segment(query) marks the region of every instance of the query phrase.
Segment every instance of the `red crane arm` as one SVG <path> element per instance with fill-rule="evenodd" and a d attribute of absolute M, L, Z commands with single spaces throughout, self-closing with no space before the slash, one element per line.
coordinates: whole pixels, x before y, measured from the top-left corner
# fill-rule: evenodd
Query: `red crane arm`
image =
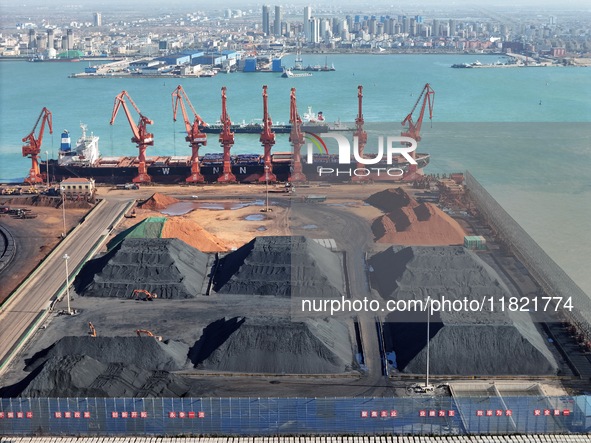
<path fill-rule="evenodd" d="M 151 134 L 146 133 L 146 126 L 149 124 L 153 124 L 153 121 L 144 116 L 126 91 L 123 91 L 116 96 L 110 124 L 113 125 L 114 122 L 120 107 L 122 106 L 123 108 L 134 136 L 134 142 L 146 143 L 152 141 Z M 139 123 L 136 125 L 132 117 L 129 109 L 125 101 L 126 97 L 140 117 Z"/>
<path fill-rule="evenodd" d="M 32 155 L 37 155 L 40 153 L 45 127 L 47 125 L 51 134 L 53 133 L 52 124 L 52 114 L 45 106 L 41 112 L 30 134 L 29 134 L 21 140 L 28 144 L 22 147 L 23 156 Z M 41 120 L 41 126 L 39 130 L 39 135 L 35 137 L 35 132 Z"/>
<path fill-rule="evenodd" d="M 268 104 L 267 85 L 263 85 L 263 129 L 261 135 L 260 141 L 263 143 L 267 143 L 274 144 L 275 140 L 275 135 L 272 131 L 272 120 L 269 114 L 268 109 Z"/>
<path fill-rule="evenodd" d="M 226 88 L 224 85 L 221 90 L 222 92 L 222 112 L 220 120 L 223 126 L 223 128 L 220 134 L 219 140 L 221 143 L 234 144 L 234 134 L 231 130 L 231 120 L 227 112 L 226 99 Z"/>
<path fill-rule="evenodd" d="M 435 92 L 428 83 L 427 83 L 421 92 L 411 111 L 402 122 L 402 125 L 408 125 L 408 131 L 403 133 L 404 136 L 409 136 L 413 138 L 417 141 L 421 141 L 420 132 L 426 107 L 428 102 L 429 108 L 429 119 L 432 120 L 434 97 Z M 416 124 L 413 120 L 412 116 L 422 98 L 423 100 L 420 112 Z"/>
<path fill-rule="evenodd" d="M 358 87 L 358 114 L 356 120 L 356 124 L 359 125 L 363 125 L 364 121 L 362 109 L 362 101 L 363 95 L 362 90 L 363 88 L 360 84 Z"/>
<path fill-rule="evenodd" d="M 302 121 L 299 114 L 297 110 L 296 93 L 295 95 L 296 89 L 291 87 L 290 102 L 290 121 L 291 127 L 290 142 L 297 142 L 303 145 L 304 141 L 303 133 L 301 131 L 301 127 Z"/>
<path fill-rule="evenodd" d="M 173 112 L 173 120 L 176 121 L 179 104 L 181 109 L 188 137 L 187 141 L 194 142 L 198 142 L 204 145 L 207 145 L 207 139 L 205 134 L 200 131 L 200 127 L 207 126 L 203 119 L 198 115 L 181 85 L 180 85 L 172 92 Z M 184 103 L 185 101 L 195 116 L 192 124 L 189 118 Z"/>

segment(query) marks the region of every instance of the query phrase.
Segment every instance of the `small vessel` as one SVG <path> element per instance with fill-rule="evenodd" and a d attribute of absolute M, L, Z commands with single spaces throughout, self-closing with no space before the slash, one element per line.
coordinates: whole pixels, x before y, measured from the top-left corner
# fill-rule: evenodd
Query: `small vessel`
<path fill-rule="evenodd" d="M 281 76 L 284 78 L 288 78 L 307 77 L 312 76 L 312 73 L 308 72 L 303 72 L 293 73 L 292 70 L 288 68 L 284 68 L 283 72 Z"/>

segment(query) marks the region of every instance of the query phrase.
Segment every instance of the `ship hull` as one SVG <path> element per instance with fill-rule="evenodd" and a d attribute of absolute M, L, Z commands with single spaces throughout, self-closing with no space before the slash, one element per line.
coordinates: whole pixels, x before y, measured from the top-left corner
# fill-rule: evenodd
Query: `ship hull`
<path fill-rule="evenodd" d="M 417 159 L 418 165 L 414 167 L 405 163 L 394 165 L 378 165 L 359 167 L 356 163 L 346 164 L 319 161 L 312 164 L 302 163 L 302 171 L 309 181 L 344 182 L 355 180 L 390 181 L 408 181 L 415 180 L 429 162 L 429 156 L 424 153 Z M 75 177 L 92 178 L 98 183 L 111 184 L 121 184 L 130 183 L 138 173 L 138 166 L 102 165 L 61 165 L 55 160 L 49 160 L 49 174 L 52 182 L 58 182 L 67 178 Z M 183 184 L 191 174 L 191 167 L 188 163 L 177 165 L 161 164 L 148 164 L 147 171 L 153 183 L 172 184 Z M 232 164 L 231 169 L 238 182 L 245 183 L 254 183 L 264 176 L 264 163 L 252 164 Z M 200 169 L 205 181 L 214 184 L 223 173 L 223 164 L 202 164 Z M 279 182 L 287 182 L 293 169 L 293 164 L 289 161 L 272 162 L 274 174 Z M 47 173 L 47 162 L 40 165 L 42 175 Z"/>

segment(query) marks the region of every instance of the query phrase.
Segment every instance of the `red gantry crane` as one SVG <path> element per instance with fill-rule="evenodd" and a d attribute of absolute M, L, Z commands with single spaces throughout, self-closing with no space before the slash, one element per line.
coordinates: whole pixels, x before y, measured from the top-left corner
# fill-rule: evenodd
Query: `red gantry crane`
<path fill-rule="evenodd" d="M 275 144 L 275 134 L 272 130 L 272 120 L 268 110 L 268 105 L 267 86 L 263 85 L 263 129 L 260 136 L 260 141 L 264 148 L 264 174 L 259 178 L 259 182 L 276 182 L 277 180 L 275 175 L 272 170 L 271 153 L 272 146 Z"/>
<path fill-rule="evenodd" d="M 289 178 L 289 182 L 305 182 L 307 179 L 305 175 L 302 171 L 301 156 L 300 150 L 302 145 L 304 144 L 304 134 L 301 130 L 302 121 L 297 110 L 296 95 L 296 89 L 291 87 L 290 106 L 290 118 L 291 130 L 289 140 L 292 144 L 293 148 L 293 171 Z"/>
<path fill-rule="evenodd" d="M 357 146 L 359 158 L 363 158 L 364 154 L 364 148 L 367 142 L 367 133 L 364 129 L 364 121 L 362 108 L 363 90 L 363 86 L 359 85 L 358 88 L 358 114 L 355 120 L 356 128 L 354 135 L 357 139 Z M 368 176 L 358 175 L 360 176 L 355 175 L 352 179 L 354 181 L 361 181 L 368 180 Z M 356 168 L 360 169 L 364 169 L 365 165 L 358 163 L 357 164 Z"/>
<path fill-rule="evenodd" d="M 30 156 L 32 164 L 29 174 L 25 181 L 30 184 L 43 183 L 44 180 L 40 172 L 38 157 L 41 151 L 41 147 L 44 133 L 45 125 L 47 124 L 51 135 L 53 133 L 52 128 L 52 114 L 48 109 L 44 107 L 41 112 L 30 134 L 23 138 L 22 141 L 27 144 L 22 147 L 22 155 L 25 157 Z M 35 137 L 35 132 L 41 120 L 41 126 L 39 130 L 39 134 Z"/>
<path fill-rule="evenodd" d="M 227 112 L 226 99 L 226 88 L 224 85 L 221 89 L 222 93 L 222 112 L 220 120 L 223 126 L 219 136 L 219 141 L 223 149 L 223 171 L 222 176 L 218 177 L 217 182 L 222 183 L 234 183 L 237 181 L 231 169 L 231 163 L 230 150 L 234 143 L 234 134 L 231 130 L 231 120 Z"/>
<path fill-rule="evenodd" d="M 148 132 L 146 127 L 154 122 L 142 114 L 127 92 L 125 90 L 116 96 L 110 124 L 113 125 L 120 107 L 122 106 L 127 118 L 133 134 L 131 141 L 137 144 L 139 152 L 138 158 L 139 162 L 138 169 L 138 174 L 133 180 L 134 183 L 147 183 L 151 182 L 151 178 L 147 172 L 145 152 L 148 146 L 152 146 L 154 142 L 153 134 Z M 132 117 L 130 111 L 126 103 L 125 98 L 127 98 L 135 110 L 140 116 L 137 126 Z"/>
<path fill-rule="evenodd" d="M 208 126 L 202 118 L 197 114 L 192 104 L 181 85 L 179 85 L 172 93 L 173 116 L 173 120 L 176 121 L 179 104 L 182 112 L 187 134 L 185 140 L 190 143 L 192 149 L 191 162 L 191 174 L 186 180 L 187 183 L 201 183 L 205 180 L 200 171 L 198 154 L 200 146 L 207 146 L 207 135 L 200 131 L 200 127 Z M 194 119 L 192 123 L 188 117 L 184 102 L 186 102 L 188 106 L 194 114 Z"/>
<path fill-rule="evenodd" d="M 413 107 L 411 111 L 402 122 L 403 127 L 408 125 L 408 129 L 401 132 L 401 136 L 412 137 L 417 143 L 421 140 L 420 133 L 421 128 L 427 103 L 429 106 L 429 119 L 432 120 L 433 107 L 434 101 L 434 95 L 435 91 L 431 88 L 427 82 Z M 422 98 L 423 100 L 417 121 L 415 123 L 412 116 Z M 410 155 L 415 158 L 416 153 L 414 150 Z"/>

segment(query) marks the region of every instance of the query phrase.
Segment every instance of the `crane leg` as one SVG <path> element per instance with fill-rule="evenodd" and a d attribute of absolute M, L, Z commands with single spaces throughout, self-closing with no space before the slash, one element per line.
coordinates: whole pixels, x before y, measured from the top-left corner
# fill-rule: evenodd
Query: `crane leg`
<path fill-rule="evenodd" d="M 300 152 L 300 146 L 296 146 L 294 143 L 293 170 L 288 179 L 289 182 L 307 182 L 307 177 L 302 171 L 302 166 Z"/>
<path fill-rule="evenodd" d="M 151 181 L 151 177 L 147 172 L 147 170 L 145 162 L 140 162 L 138 166 L 138 175 L 131 181 L 134 183 L 150 183 Z"/>
<path fill-rule="evenodd" d="M 237 180 L 231 169 L 230 152 L 230 146 L 224 146 L 224 152 L 223 171 L 221 176 L 217 180 L 218 183 L 236 183 Z"/>

